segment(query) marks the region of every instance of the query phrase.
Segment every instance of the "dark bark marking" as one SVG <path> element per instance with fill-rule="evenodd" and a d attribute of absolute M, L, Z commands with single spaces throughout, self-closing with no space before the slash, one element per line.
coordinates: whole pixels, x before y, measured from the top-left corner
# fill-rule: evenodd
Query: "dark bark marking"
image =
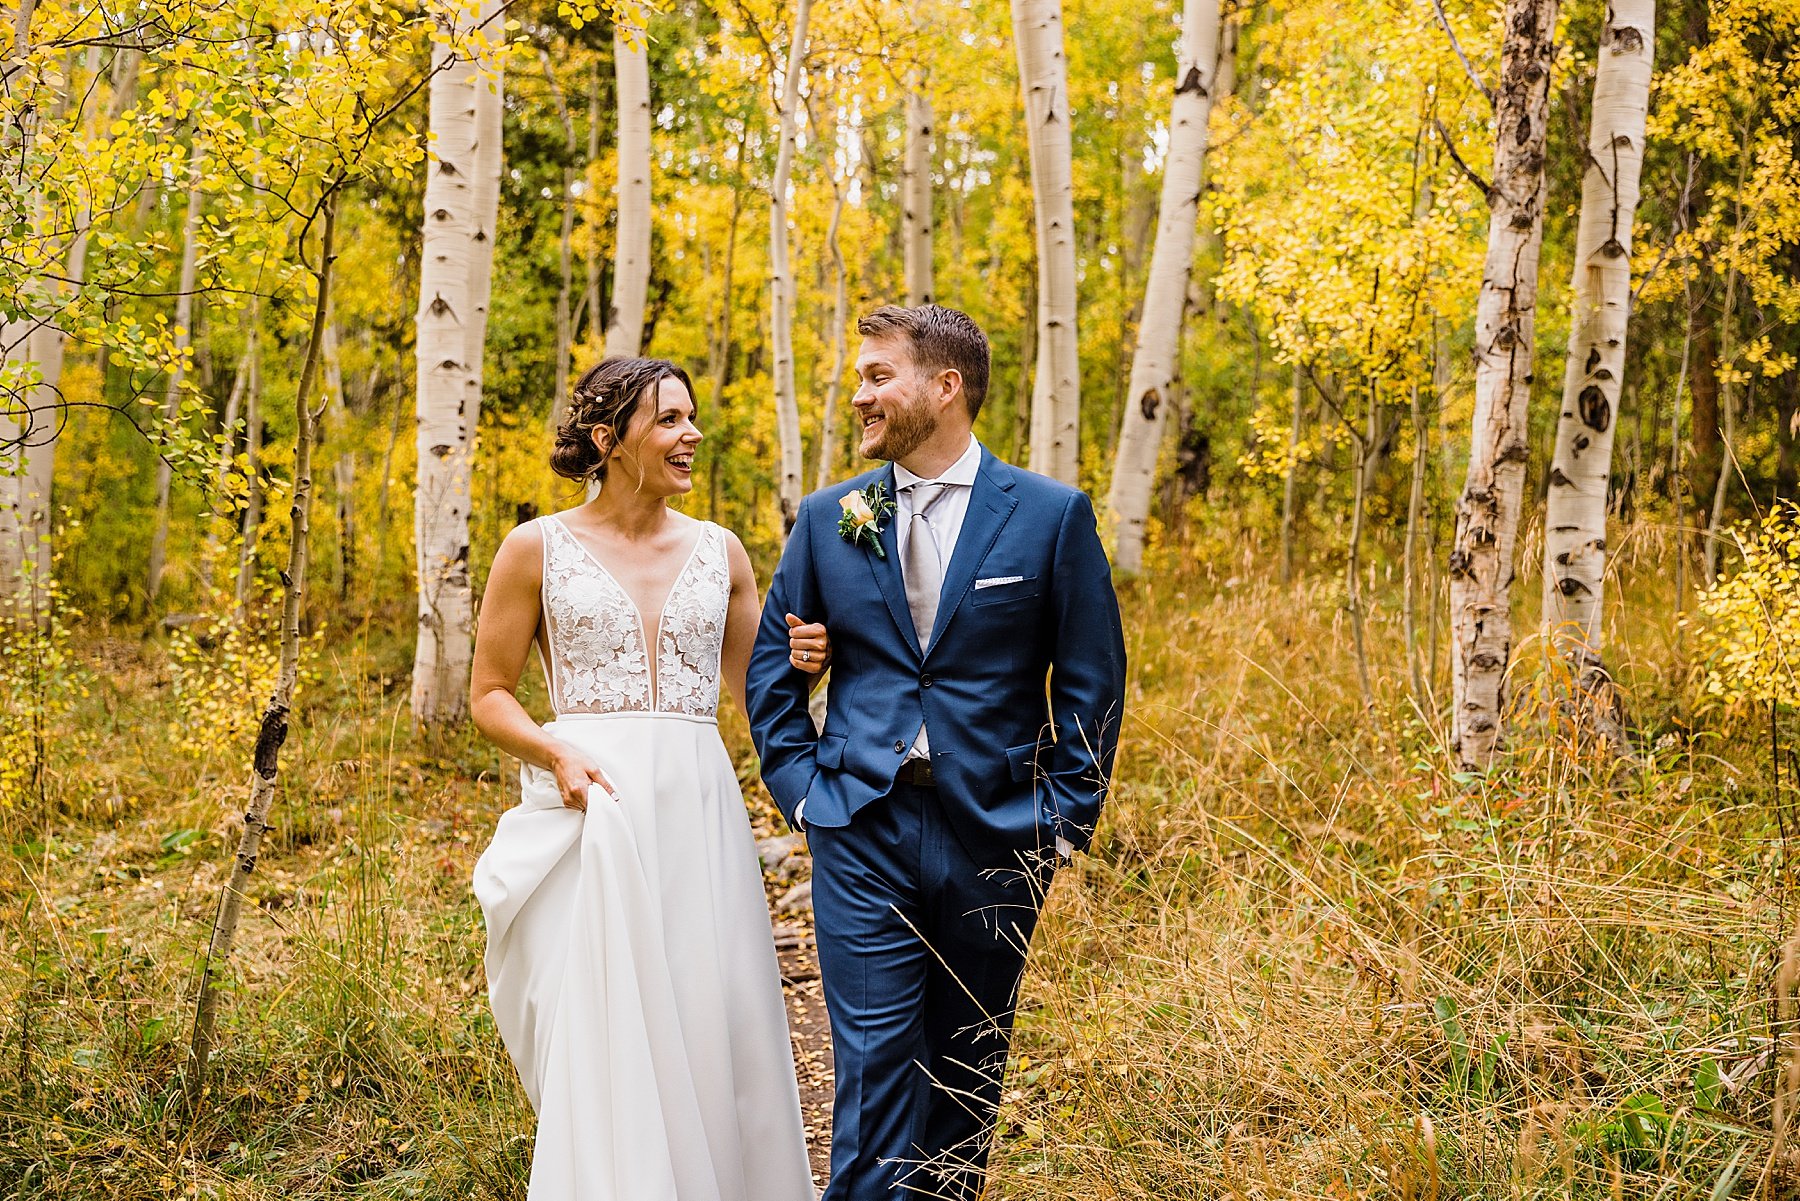
<path fill-rule="evenodd" d="M 1578 405 L 1583 423 L 1598 432 L 1604 432 L 1610 427 L 1611 411 L 1610 403 L 1601 388 L 1595 385 L 1589 385 L 1582 390 L 1578 398 Z"/>
<path fill-rule="evenodd" d="M 273 705 L 264 713 L 254 751 L 253 761 L 256 774 L 266 780 L 273 780 L 277 775 L 279 751 L 288 733 L 287 707 L 279 705 Z"/>
<path fill-rule="evenodd" d="M 1198 65 L 1192 65 L 1177 87 L 1175 93 L 1178 97 L 1191 91 L 1203 97 L 1208 96 Z"/>
<path fill-rule="evenodd" d="M 1159 390 L 1153 387 L 1146 390 L 1140 399 L 1140 410 L 1145 420 L 1152 421 L 1156 419 L 1160 405 L 1160 397 Z"/>

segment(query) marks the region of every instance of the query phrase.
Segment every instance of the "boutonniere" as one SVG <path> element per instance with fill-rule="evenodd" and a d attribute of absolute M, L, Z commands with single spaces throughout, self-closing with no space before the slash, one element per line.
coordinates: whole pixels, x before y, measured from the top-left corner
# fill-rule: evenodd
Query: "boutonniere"
<path fill-rule="evenodd" d="M 894 512 L 895 504 L 888 495 L 884 484 L 878 482 L 862 490 L 853 490 L 839 499 L 843 511 L 838 522 L 838 534 L 853 544 L 866 544 L 879 557 L 885 559 L 885 551 L 878 540 L 882 529 L 880 522 Z"/>

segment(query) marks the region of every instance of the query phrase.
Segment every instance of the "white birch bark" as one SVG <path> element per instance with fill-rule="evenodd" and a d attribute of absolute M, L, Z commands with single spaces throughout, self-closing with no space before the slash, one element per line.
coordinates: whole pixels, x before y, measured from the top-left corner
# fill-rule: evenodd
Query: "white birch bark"
<path fill-rule="evenodd" d="M 779 122 L 780 145 L 771 194 L 770 233 L 771 312 L 775 399 L 780 450 L 779 496 L 784 533 L 793 526 L 804 489 L 803 476 L 804 467 L 792 348 L 793 280 L 789 257 L 787 196 L 796 146 L 800 79 L 804 64 L 811 0 L 797 0 L 784 78 Z"/>
<path fill-rule="evenodd" d="M 651 121 L 647 50 L 642 34 L 634 31 L 629 39 L 615 25 L 615 61 L 619 130 L 616 192 L 618 219 L 614 278 L 605 341 L 607 356 L 634 356 L 640 353 L 651 260 Z"/>
<path fill-rule="evenodd" d="M 1631 251 L 1652 69 L 1655 0 L 1610 0 L 1601 32 L 1575 256 L 1570 338 L 1545 517 L 1544 614 L 1549 633 L 1585 688 L 1597 687 L 1602 677 L 1602 618 L 1606 549 L 1606 500 L 1623 373 L 1631 295 Z"/>
<path fill-rule="evenodd" d="M 473 629 L 473 603 L 468 562 L 473 443 L 479 416 L 483 341 L 490 288 L 493 229 L 497 211 L 501 113 L 498 72 L 483 72 L 469 56 L 459 36 L 456 47 L 436 46 L 428 112 L 435 152 L 427 174 L 420 300 L 417 327 L 418 478 L 415 493 L 415 535 L 418 596 L 418 625 L 412 686 L 413 720 L 419 726 L 450 724 L 465 716 Z M 493 10 L 484 4 L 479 20 L 484 25 Z"/>
<path fill-rule="evenodd" d="M 1542 236 L 1546 131 L 1557 0 L 1505 0 L 1500 82 L 1496 99 L 1496 141 L 1487 249 L 1475 327 L 1475 400 L 1466 483 L 1457 503 L 1454 544 L 1449 558 L 1453 749 L 1465 766 L 1484 769 L 1493 758 L 1503 719 L 1506 671 L 1512 648 L 1511 591 L 1528 449 L 1529 394 L 1534 362 L 1538 262 Z"/>
<path fill-rule="evenodd" d="M 1113 534 L 1114 565 L 1122 572 L 1134 573 L 1141 569 L 1146 527 L 1168 400 L 1180 366 L 1178 357 L 1182 315 L 1192 264 L 1208 128 L 1216 81 L 1220 24 L 1218 0 L 1185 0 L 1167 157 L 1164 164 L 1157 228 L 1107 506 Z"/>
<path fill-rule="evenodd" d="M 67 337 L 59 323 L 50 319 L 39 325 L 0 322 L 0 360 L 32 365 L 36 382 L 16 397 L 0 397 L 0 460 L 10 473 L 0 475 L 0 610 L 27 615 L 39 625 L 47 619 L 52 557 L 52 493 L 57 445 L 62 430 L 61 377 Z M 114 90 L 103 114 L 92 102 L 94 87 L 90 87 L 82 102 L 82 121 L 91 143 L 98 144 L 135 95 L 141 51 L 119 50 L 110 68 Z M 55 291 L 54 303 L 59 313 L 82 289 L 92 221 L 92 207 L 84 196 L 61 280 L 46 284 Z M 22 59 L 29 44 L 30 4 L 20 8 L 15 33 L 15 60 Z M 102 74 L 99 47 L 89 47 L 88 63 L 96 85 Z M 42 211 L 36 196 L 31 207 Z"/>
<path fill-rule="evenodd" d="M 180 398 L 188 353 L 191 347 L 195 289 L 197 276 L 197 239 L 201 208 L 200 171 L 201 150 L 197 145 L 193 150 L 192 174 L 183 229 L 183 245 L 174 321 L 175 361 L 169 372 L 161 415 L 166 428 L 179 419 Z M 166 546 L 169 522 L 172 469 L 166 457 L 160 454 L 157 460 L 154 523 L 150 542 L 146 589 L 149 603 L 154 604 L 159 595 L 165 568 Z"/>
<path fill-rule="evenodd" d="M 564 130 L 566 159 L 562 175 L 562 207 L 559 237 L 559 285 L 555 313 L 556 339 L 553 388 L 549 427 L 552 437 L 561 420 L 567 401 L 571 371 L 573 266 L 572 243 L 576 203 L 576 136 L 571 112 L 557 78 L 548 50 L 541 47 L 539 53 L 544 74 Z"/>
<path fill-rule="evenodd" d="M 1030 424 L 1030 468 L 1072 485 L 1078 481 L 1079 458 L 1080 372 L 1076 318 L 1077 299 L 1072 172 L 1071 130 L 1061 0 L 1012 0 L 1013 24 L 1024 100 L 1034 202 L 1039 282 L 1037 304 L 1037 351 Z"/>
<path fill-rule="evenodd" d="M 903 157 L 901 194 L 903 257 L 908 306 L 916 306 L 935 302 L 933 202 L 931 170 L 933 158 L 933 112 L 929 91 L 929 72 L 920 68 L 911 80 L 906 100 L 906 136 Z"/>

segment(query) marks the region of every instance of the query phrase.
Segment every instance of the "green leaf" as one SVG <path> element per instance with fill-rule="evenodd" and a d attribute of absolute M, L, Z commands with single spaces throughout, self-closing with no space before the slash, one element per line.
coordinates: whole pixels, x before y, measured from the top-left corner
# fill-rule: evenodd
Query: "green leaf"
<path fill-rule="evenodd" d="M 1701 1063 L 1696 1073 L 1694 1085 L 1695 1104 L 1701 1109 L 1714 1110 L 1718 1109 L 1722 1094 L 1722 1083 L 1720 1066 L 1716 1057 L 1708 1056 Z"/>
<path fill-rule="evenodd" d="M 1433 1012 L 1448 1045 L 1452 1066 L 1452 1087 L 1457 1092 L 1465 1091 L 1468 1084 L 1469 1062 L 1469 1046 L 1465 1030 L 1460 1021 L 1458 1009 L 1455 999 L 1448 995 L 1439 995 L 1433 1003 Z"/>

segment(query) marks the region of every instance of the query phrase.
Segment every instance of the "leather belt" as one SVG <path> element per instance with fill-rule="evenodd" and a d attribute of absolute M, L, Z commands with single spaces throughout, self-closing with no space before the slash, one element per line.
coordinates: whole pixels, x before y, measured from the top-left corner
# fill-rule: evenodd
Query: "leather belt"
<path fill-rule="evenodd" d="M 928 759 L 914 758 L 906 761 L 901 765 L 895 778 L 897 783 L 909 784 L 917 787 L 936 788 L 933 767 Z"/>

